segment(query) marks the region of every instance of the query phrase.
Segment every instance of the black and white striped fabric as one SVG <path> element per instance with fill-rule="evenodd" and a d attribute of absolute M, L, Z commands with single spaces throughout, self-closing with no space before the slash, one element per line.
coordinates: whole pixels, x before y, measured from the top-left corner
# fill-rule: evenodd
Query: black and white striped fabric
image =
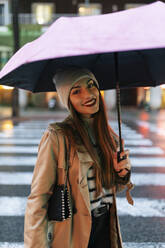
<path fill-rule="evenodd" d="M 96 197 L 96 183 L 94 174 L 94 170 L 93 166 L 91 166 L 88 171 L 87 176 L 88 187 L 89 191 L 90 201 L 91 211 L 107 203 L 112 203 L 113 201 L 113 199 L 112 190 L 106 190 L 103 188 L 101 193 L 100 195 Z M 92 127 L 92 122 L 93 122 L 92 118 L 86 119 L 84 117 L 83 121 L 87 132 L 94 149 L 95 149 L 95 151 L 98 155 L 99 164 L 103 163 L 103 155 L 99 146 L 96 139 L 93 128 Z"/>
<path fill-rule="evenodd" d="M 87 175 L 87 179 L 89 192 L 90 198 L 91 207 L 91 211 L 96 208 L 101 206 L 107 203 L 112 203 L 113 201 L 113 197 L 112 190 L 105 190 L 103 187 L 103 192 L 98 196 L 96 198 L 96 185 L 95 181 L 94 170 L 93 166 L 89 168 Z"/>

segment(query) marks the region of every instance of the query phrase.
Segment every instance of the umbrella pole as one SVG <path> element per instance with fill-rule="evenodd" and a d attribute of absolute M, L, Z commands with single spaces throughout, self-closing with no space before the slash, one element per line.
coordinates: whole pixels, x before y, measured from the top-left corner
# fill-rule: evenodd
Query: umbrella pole
<path fill-rule="evenodd" d="M 121 126 L 121 113 L 120 98 L 120 94 L 119 79 L 119 70 L 118 57 L 118 53 L 116 52 L 114 53 L 115 67 L 115 71 L 116 87 L 116 93 L 117 109 L 118 125 L 119 134 L 119 138 L 120 154 L 123 150 L 122 143 Z"/>
<path fill-rule="evenodd" d="M 120 90 L 118 82 L 116 85 L 116 91 L 117 105 L 117 110 L 118 124 L 119 138 L 120 152 L 120 154 L 123 150 L 122 143 L 121 126 L 121 113 L 120 98 Z"/>

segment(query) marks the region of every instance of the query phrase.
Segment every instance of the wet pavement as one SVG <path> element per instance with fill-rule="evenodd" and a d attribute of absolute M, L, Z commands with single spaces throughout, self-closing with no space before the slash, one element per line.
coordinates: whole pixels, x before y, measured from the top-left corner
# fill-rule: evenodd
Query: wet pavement
<path fill-rule="evenodd" d="M 149 248 L 158 247 L 156 248 L 165 247 L 165 111 L 153 111 L 149 113 L 144 111 L 133 109 L 122 109 L 122 136 L 125 141 L 125 147 L 130 149 L 130 157 L 132 165 L 132 181 L 136 185 L 132 193 L 135 203 L 133 207 L 129 205 L 125 199 L 125 192 L 119 194 L 117 199 L 118 211 L 123 239 L 125 248 L 144 247 Z M 17 247 L 23 247 L 23 232 L 24 214 L 27 197 L 30 191 L 30 185 L 37 154 L 37 147 L 44 131 L 50 122 L 59 121 L 66 117 L 67 113 L 62 111 L 54 112 L 33 112 L 24 114 L 22 118 L 15 118 L 14 121 L 10 120 L 0 121 L 0 224 L 0 248 Z M 116 112 L 110 112 L 109 117 L 110 123 L 113 129 L 117 132 Z"/>

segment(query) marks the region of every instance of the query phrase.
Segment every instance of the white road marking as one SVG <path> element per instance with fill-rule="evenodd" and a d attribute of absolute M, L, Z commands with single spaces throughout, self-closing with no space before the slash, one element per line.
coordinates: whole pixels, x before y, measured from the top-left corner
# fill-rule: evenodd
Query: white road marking
<path fill-rule="evenodd" d="M 30 185 L 32 180 L 33 173 L 31 172 L 0 172 L 0 184 L 7 185 Z M 165 186 L 165 174 L 161 173 L 132 173 L 131 176 L 132 182 L 137 186 L 148 185 L 161 186 Z"/>
<path fill-rule="evenodd" d="M 13 145 L 25 144 L 30 145 L 38 145 L 41 139 L 29 139 L 23 138 L 25 139 L 17 138 L 1 138 L 0 141 L 0 145 L 8 144 L 9 146 L 10 144 Z M 136 145 L 137 147 L 137 145 L 142 146 L 150 146 L 152 145 L 152 141 L 148 139 L 139 139 L 135 140 L 125 139 L 124 142 L 125 145 L 134 145 L 132 146 Z"/>
<path fill-rule="evenodd" d="M 33 173 L 29 172 L 0 172 L 0 185 L 29 185 L 31 184 L 32 178 Z"/>
<path fill-rule="evenodd" d="M 137 126 L 141 126 L 145 128 L 151 130 L 149 131 L 155 133 L 159 135 L 163 135 L 164 137 L 165 133 L 165 129 L 161 128 L 158 126 L 156 124 L 144 121 L 137 121 L 135 122 L 139 125 Z"/>
<path fill-rule="evenodd" d="M 165 199 L 161 199 L 159 200 L 155 199 L 137 198 L 134 197 L 134 206 L 133 206 L 129 204 L 128 203 L 125 198 L 117 198 L 117 204 L 118 212 L 119 216 L 123 216 L 128 215 L 136 217 L 165 217 Z M 0 216 L 24 216 L 27 199 L 26 197 L 0 197 Z"/>
<path fill-rule="evenodd" d="M 161 242 L 151 242 L 137 243 L 129 242 L 125 242 L 124 244 L 123 242 L 124 248 L 165 248 L 165 243 Z"/>
<path fill-rule="evenodd" d="M 34 166 L 36 162 L 37 156 L 0 156 L 0 166 L 30 166 L 28 165 Z M 131 164 L 134 167 L 165 167 L 165 158 L 155 158 L 151 157 L 145 158 L 140 157 L 130 156 Z"/>
<path fill-rule="evenodd" d="M 125 146 L 125 148 L 130 150 L 130 155 L 138 154 L 141 155 L 160 155 L 164 154 L 164 151 L 159 147 L 153 147 L 155 146 L 151 147 L 133 147 Z"/>
<path fill-rule="evenodd" d="M 41 139 L 28 139 L 24 138 L 26 139 L 14 138 L 6 138 L 8 139 L 4 138 L 1 138 L 0 141 L 0 145 L 7 145 L 5 144 L 9 145 L 11 144 L 12 145 L 19 145 L 23 144 L 30 145 L 38 145 Z"/>
<path fill-rule="evenodd" d="M 41 129 L 46 129 L 49 125 L 50 124 L 54 122 L 46 122 L 44 123 L 27 123 L 21 124 L 17 126 L 13 126 L 17 129 L 35 129 L 36 131 L 36 129 L 40 130 Z"/>
<path fill-rule="evenodd" d="M 137 131 L 132 129 L 130 130 L 128 130 L 126 129 L 121 132 L 125 135 L 129 134 L 127 135 L 135 135 L 135 137 L 137 133 L 138 135 Z"/>
<path fill-rule="evenodd" d="M 20 126 L 15 126 L 10 130 L 14 130 L 12 131 L 16 133 L 21 132 L 27 132 L 25 131 L 32 132 L 36 132 L 34 131 L 40 132 L 44 132 L 47 128 L 49 126 L 43 125 L 45 126 L 37 126 L 39 127 L 35 126 L 37 127 L 33 126 L 30 127 L 26 126 L 18 127 Z M 3 132 L 6 131 L 6 132 L 8 131 L 4 129 Z"/>
<path fill-rule="evenodd" d="M 130 156 L 131 164 L 132 166 L 137 167 L 165 167 L 165 158 L 156 158 L 150 157 L 146 158 Z"/>
<path fill-rule="evenodd" d="M 38 131 L 34 130 L 33 131 L 31 130 L 27 130 L 20 132 L 21 131 L 17 130 L 18 132 L 14 131 L 10 130 L 12 131 L 5 130 L 7 131 L 0 132 L 0 138 L 14 138 L 12 137 L 19 138 L 39 138 L 45 133 L 43 132 L 47 130 L 45 129 L 44 131 L 36 130 Z M 143 138 L 142 134 L 141 134 L 134 132 L 127 132 L 129 133 L 123 132 L 122 134 L 122 138 L 127 139 L 143 139 Z"/>
<path fill-rule="evenodd" d="M 16 134 L 12 133 L 0 133 L 0 138 L 32 138 L 30 139 L 36 138 L 34 139 L 38 138 L 41 138 L 43 134 L 44 133 L 37 133 L 33 132 L 35 133 L 29 132 L 30 133 L 23 132 L 25 133 L 20 133 Z"/>
<path fill-rule="evenodd" d="M 4 134 L 9 135 L 7 134 L 12 135 L 10 134 L 14 135 L 16 135 L 25 134 L 23 135 L 30 134 L 37 134 L 39 135 L 43 133 L 46 129 L 34 129 L 36 130 L 32 129 L 24 129 L 26 130 L 20 129 L 15 129 L 13 128 L 9 130 L 7 129 L 8 130 L 3 130 L 3 133 L 1 130 L 0 134 L 2 135 Z"/>
<path fill-rule="evenodd" d="M 1 154 L 10 153 L 14 153 L 14 154 L 18 153 L 22 154 L 20 153 L 30 153 L 37 154 L 38 150 L 38 147 L 36 146 L 28 146 L 30 147 L 24 146 L 0 146 L 0 154 L 3 153 Z"/>
<path fill-rule="evenodd" d="M 20 243 L 15 243 L 11 242 L 13 243 L 7 242 L 0 242 L 0 248 L 24 248 L 24 243 L 18 242 Z"/>
<path fill-rule="evenodd" d="M 37 156 L 21 156 L 23 157 L 19 156 L 0 156 L 0 166 L 34 166 L 36 162 Z"/>
<path fill-rule="evenodd" d="M 24 216 L 25 212 L 26 205 L 27 199 L 26 197 L 0 197 L 0 216 Z"/>
<path fill-rule="evenodd" d="M 108 121 L 109 125 L 113 128 L 118 130 L 118 122 L 116 121 Z M 121 127 L 122 125 L 122 130 L 134 130 L 126 124 L 122 122 Z"/>
<path fill-rule="evenodd" d="M 40 139 L 35 139 L 32 143 L 31 140 L 26 139 L 21 140 L 19 138 L 21 137 L 19 137 L 16 142 L 15 141 L 16 139 L 6 139 L 4 143 L 9 144 L 9 140 L 12 142 L 14 142 L 16 143 L 14 144 L 19 144 L 23 143 L 24 144 L 26 140 L 27 140 L 27 144 L 33 143 L 32 146 L 10 146 L 11 145 L 5 146 L 0 146 L 0 153 L 37 153 L 38 151 L 38 144 L 40 141 Z M 159 155 L 164 154 L 164 152 L 161 148 L 157 147 L 140 147 L 136 145 L 142 145 L 143 145 L 147 143 L 147 145 L 151 145 L 149 141 L 150 140 L 138 141 L 134 140 L 133 142 L 127 140 L 126 138 L 125 143 L 126 144 L 125 148 L 130 150 L 130 155 L 135 154 L 140 154 Z M 135 147 L 130 147 L 131 143 L 133 144 L 131 145 L 135 145 L 137 146 Z M 37 140 L 37 146 L 34 145 L 34 143 L 35 145 Z M 2 143 L 4 140 L 3 138 L 3 140 Z"/>
<path fill-rule="evenodd" d="M 143 139 L 143 135 L 138 133 L 137 132 L 137 131 L 127 126 L 126 124 L 122 123 L 122 138 L 127 139 Z M 109 121 L 109 123 L 112 128 L 116 133 L 118 136 L 118 125 L 116 121 Z"/>
<path fill-rule="evenodd" d="M 132 140 L 137 139 L 143 139 L 143 135 L 138 133 L 134 134 L 135 135 L 122 133 L 122 137 L 124 140 L 127 139 L 134 139 Z"/>
<path fill-rule="evenodd" d="M 161 242 L 146 242 L 142 243 L 128 242 L 123 242 L 123 247 L 126 248 L 165 248 L 165 243 Z M 22 242 L 17 243 L 3 242 L 5 243 L 1 242 L 0 243 L 0 248 L 24 248 L 24 243 Z"/>
<path fill-rule="evenodd" d="M 135 146 L 139 145 L 140 146 L 151 146 L 153 144 L 151 140 L 147 139 L 137 139 L 139 140 L 134 139 L 136 140 L 124 139 L 124 144 L 128 146 L 132 145 Z"/>
<path fill-rule="evenodd" d="M 131 174 L 131 178 L 132 182 L 136 185 L 135 186 L 149 185 L 160 186 L 165 186 L 165 174 L 161 173 L 133 173 Z"/>
<path fill-rule="evenodd" d="M 38 145 L 40 141 L 40 139 L 34 139 L 33 141 L 30 139 L 21 139 L 17 138 L 19 139 L 2 139 L 2 141 L 0 141 L 0 144 L 8 144 L 8 146 L 0 146 L 0 153 L 23 153 L 37 153 L 38 151 Z M 127 138 L 125 141 L 125 148 L 130 150 L 130 155 L 133 154 L 151 154 L 153 155 L 162 154 L 165 152 L 159 147 L 140 147 L 136 145 L 150 145 L 153 144 L 148 140 L 139 140 L 129 141 Z M 32 146 L 11 146 L 12 143 L 17 144 L 32 144 Z M 137 146 L 135 147 L 130 147 L 130 145 L 135 145 Z M 36 147 L 35 145 L 36 143 Z"/>
<path fill-rule="evenodd" d="M 121 216 L 129 215 L 139 217 L 165 217 L 165 199 L 161 199 L 157 200 L 155 199 L 137 198 L 134 197 L 134 204 L 133 206 L 129 204 L 128 203 L 126 199 L 127 198 L 123 198 L 119 197 L 121 198 L 117 198 L 117 204 L 118 214 Z"/>

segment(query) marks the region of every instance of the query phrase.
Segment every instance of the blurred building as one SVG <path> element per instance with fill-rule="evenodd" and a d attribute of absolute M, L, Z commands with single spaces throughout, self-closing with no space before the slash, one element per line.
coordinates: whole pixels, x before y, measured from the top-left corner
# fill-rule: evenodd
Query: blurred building
<path fill-rule="evenodd" d="M 19 0 L 19 12 L 20 34 L 20 40 L 21 46 L 30 41 L 34 40 L 44 32 L 52 22 L 61 16 L 96 15 L 103 13 L 109 13 L 131 8 L 154 2 L 156 1 L 142 0 L 68 0 Z M 0 69 L 5 64 L 12 54 L 13 43 L 12 34 L 12 27 L 11 22 L 12 18 L 11 11 L 11 0 L 0 0 Z M 142 105 L 149 102 L 153 108 L 158 108 L 165 105 L 165 89 L 159 87 L 151 90 L 142 88 L 125 90 L 121 90 L 121 101 L 122 105 L 133 106 Z M 46 93 L 32 94 L 25 91 L 20 91 L 20 102 L 21 106 L 38 106 L 47 107 L 50 100 L 51 99 L 57 98 L 56 93 Z M 11 89 L 1 86 L 0 91 L 0 103 L 5 104 L 9 104 L 11 100 Z M 115 91 L 108 91 L 104 93 L 106 101 L 109 108 L 113 108 L 116 103 Z"/>

